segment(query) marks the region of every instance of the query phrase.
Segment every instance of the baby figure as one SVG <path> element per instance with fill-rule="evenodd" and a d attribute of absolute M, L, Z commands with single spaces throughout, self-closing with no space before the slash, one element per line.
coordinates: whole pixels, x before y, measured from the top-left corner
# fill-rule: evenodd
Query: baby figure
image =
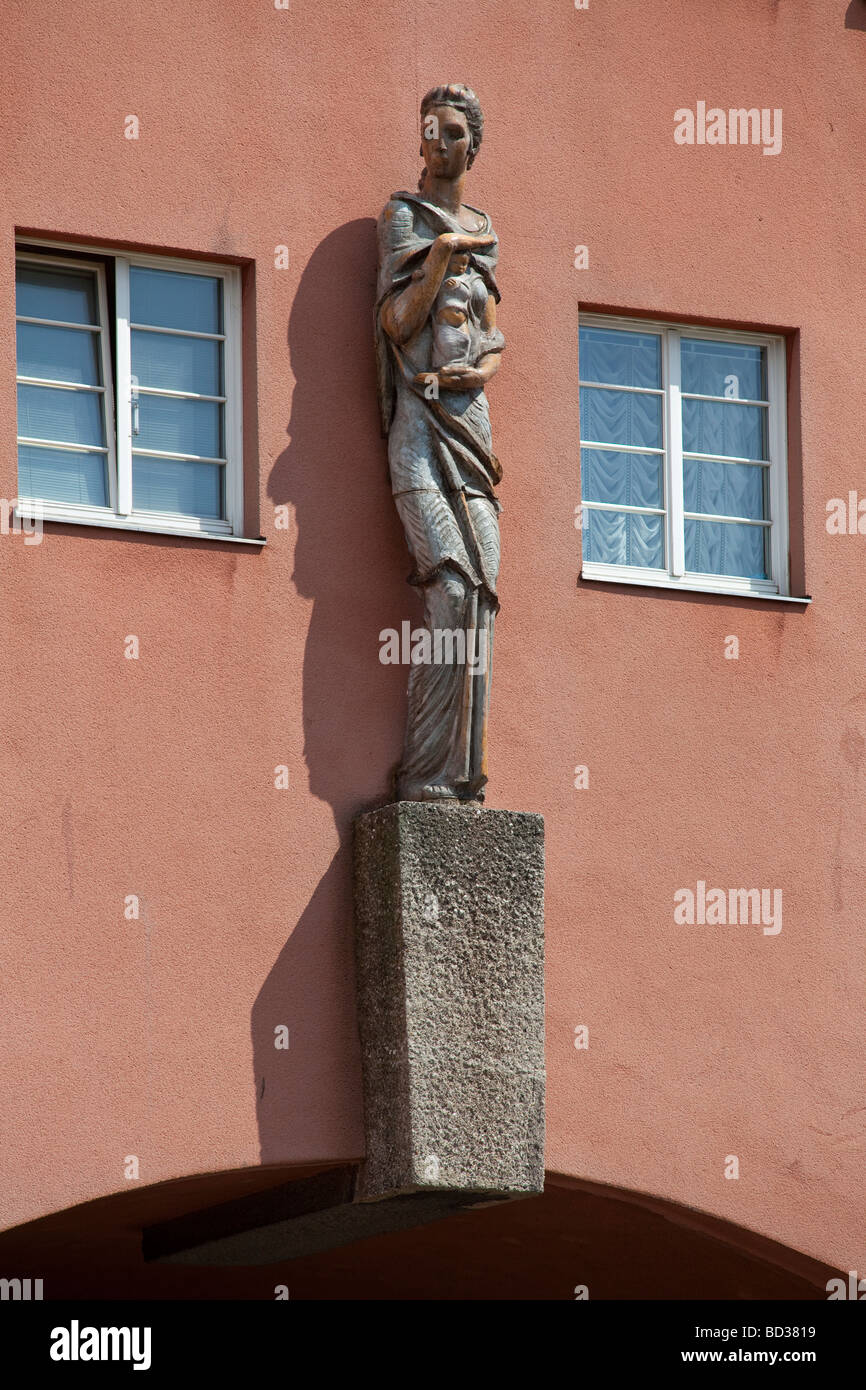
<path fill-rule="evenodd" d="M 488 291 L 482 276 L 470 266 L 470 253 L 455 253 L 451 258 L 432 310 L 432 323 L 433 337 L 431 367 L 435 372 L 447 364 L 464 364 L 474 367 L 482 353 L 482 340 L 487 338 L 480 325 L 487 303 Z"/>

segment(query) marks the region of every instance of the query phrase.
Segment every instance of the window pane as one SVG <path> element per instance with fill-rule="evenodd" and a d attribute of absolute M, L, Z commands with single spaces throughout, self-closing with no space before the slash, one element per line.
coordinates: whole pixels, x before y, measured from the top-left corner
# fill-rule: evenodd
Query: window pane
<path fill-rule="evenodd" d="M 704 522 L 685 519 L 685 556 L 686 570 L 692 573 L 715 574 L 754 578 L 766 578 L 765 551 L 765 534 L 768 528 L 728 523 Z"/>
<path fill-rule="evenodd" d="M 59 389 L 38 386 L 18 385 L 18 434 L 26 437 L 87 445 L 105 446 L 105 441 L 102 417 L 102 397 L 100 393 Z"/>
<path fill-rule="evenodd" d="M 630 506 L 662 507 L 662 473 L 660 456 L 583 448 L 581 452 L 581 479 L 583 500 L 622 504 Z"/>
<path fill-rule="evenodd" d="M 18 375 L 95 385 L 102 385 L 99 359 L 99 334 L 62 328 L 25 323 L 17 323 Z"/>
<path fill-rule="evenodd" d="M 649 447 L 662 447 L 662 397 L 582 387 L 580 393 L 581 438 L 586 441 Z"/>
<path fill-rule="evenodd" d="M 21 496 L 64 502 L 84 503 L 99 506 L 108 506 L 108 494 L 106 478 L 106 456 L 102 454 L 50 449 L 20 444 L 18 489 Z"/>
<path fill-rule="evenodd" d="M 607 384 L 651 388 L 661 387 L 660 337 L 655 334 L 583 326 L 579 331 L 579 360 L 580 380 Z"/>
<path fill-rule="evenodd" d="M 682 399 L 683 448 L 685 452 L 763 459 L 767 459 L 767 407 L 732 404 Z"/>
<path fill-rule="evenodd" d="M 683 392 L 757 400 L 767 400 L 765 349 L 759 346 L 702 340 L 681 339 L 681 371 Z"/>
<path fill-rule="evenodd" d="M 201 517 L 218 518 L 223 516 L 223 500 L 222 495 L 224 470 L 221 465 L 196 463 L 178 460 L 158 460 L 133 454 L 133 505 L 136 510 L 171 512 Z"/>
<path fill-rule="evenodd" d="M 43 268 L 21 261 L 16 268 L 16 313 L 19 315 L 86 324 L 98 324 L 95 276 L 89 272 Z"/>
<path fill-rule="evenodd" d="M 765 518 L 764 501 L 764 468 L 750 465 L 690 460 L 684 460 L 684 510 L 690 512 L 761 519 Z"/>
<path fill-rule="evenodd" d="M 223 407 L 217 403 L 175 399 L 157 396 L 140 395 L 140 432 L 135 441 L 137 448 L 157 450 L 168 453 L 194 454 L 214 458 L 222 458 L 221 419 Z"/>
<path fill-rule="evenodd" d="M 139 267 L 130 267 L 131 322 L 208 333 L 222 333 L 220 282 L 219 278 Z"/>
<path fill-rule="evenodd" d="M 221 366 L 222 344 L 218 341 L 132 330 L 132 373 L 138 377 L 140 386 L 190 392 L 202 395 L 223 395 Z"/>
<path fill-rule="evenodd" d="M 594 510 L 588 507 L 583 513 L 583 556 L 585 561 L 662 569 L 664 563 L 662 517 Z"/>

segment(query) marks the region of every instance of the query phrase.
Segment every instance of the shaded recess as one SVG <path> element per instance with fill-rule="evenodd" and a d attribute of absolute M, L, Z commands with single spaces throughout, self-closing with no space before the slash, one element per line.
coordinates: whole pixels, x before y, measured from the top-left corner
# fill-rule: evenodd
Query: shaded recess
<path fill-rule="evenodd" d="M 373 1237 L 288 1262 L 255 1267 L 201 1267 L 144 1261 L 142 1231 L 193 1213 L 206 1229 L 209 1213 L 242 1199 L 255 1200 L 319 1173 L 346 1171 L 333 1165 L 245 1170 L 181 1179 L 96 1200 L 0 1234 L 0 1264 L 6 1277 L 42 1277 L 45 1299 L 274 1299 L 275 1285 L 286 1284 L 293 1300 L 573 1300 L 576 1285 L 587 1285 L 591 1299 L 765 1299 L 826 1300 L 826 1282 L 840 1271 L 734 1225 L 660 1199 L 549 1174 L 544 1195 L 459 1212 L 422 1226 Z"/>

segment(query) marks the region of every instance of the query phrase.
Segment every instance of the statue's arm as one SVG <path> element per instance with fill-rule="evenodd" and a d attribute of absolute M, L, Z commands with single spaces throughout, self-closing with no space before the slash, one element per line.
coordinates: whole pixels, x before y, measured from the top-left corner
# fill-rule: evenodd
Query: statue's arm
<path fill-rule="evenodd" d="M 395 344 L 402 346 L 418 333 L 428 318 L 453 254 L 487 247 L 495 243 L 495 237 L 455 233 L 442 233 L 433 240 L 422 267 L 416 272 L 411 281 L 401 292 L 386 299 L 380 312 L 382 327 Z"/>
<path fill-rule="evenodd" d="M 488 294 L 487 303 L 481 320 L 481 324 L 485 337 L 496 342 L 496 346 L 489 349 L 479 360 L 475 367 L 486 384 L 499 368 L 501 356 L 505 343 L 504 337 L 501 332 L 497 330 L 495 301 L 492 295 Z"/>
<path fill-rule="evenodd" d="M 383 329 L 396 345 L 401 346 L 411 339 L 423 327 L 438 293 L 452 253 L 447 243 L 447 234 L 442 234 L 433 241 L 422 266 L 403 290 L 386 298 L 381 310 L 381 321 Z"/>

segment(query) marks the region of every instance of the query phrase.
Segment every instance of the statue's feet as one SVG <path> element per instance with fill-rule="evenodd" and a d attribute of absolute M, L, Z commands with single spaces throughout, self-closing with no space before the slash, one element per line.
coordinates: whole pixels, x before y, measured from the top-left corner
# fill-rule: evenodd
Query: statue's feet
<path fill-rule="evenodd" d="M 483 803 L 485 798 L 485 789 L 488 778 L 485 776 L 474 779 L 471 783 L 465 783 L 461 785 L 459 793 L 460 799 L 464 801 L 470 801 L 478 803 Z"/>
<path fill-rule="evenodd" d="M 446 784 L 427 784 L 416 782 L 407 782 L 398 784 L 398 800 L 428 801 L 454 801 L 459 799 L 457 792 L 450 786 Z"/>
<path fill-rule="evenodd" d="M 483 803 L 487 776 L 481 776 L 470 781 L 459 780 L 455 783 L 425 783 L 414 780 L 397 780 L 397 799 L 401 801 L 405 800 L 422 801 L 472 802 Z"/>

